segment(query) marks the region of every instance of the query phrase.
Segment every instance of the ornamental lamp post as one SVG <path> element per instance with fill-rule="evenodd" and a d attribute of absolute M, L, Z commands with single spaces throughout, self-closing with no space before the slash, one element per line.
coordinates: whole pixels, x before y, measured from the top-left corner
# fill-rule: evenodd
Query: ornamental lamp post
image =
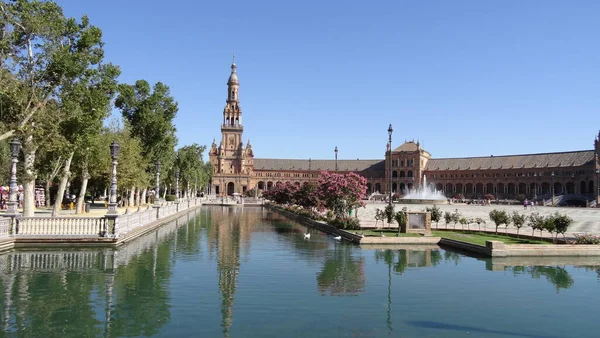
<path fill-rule="evenodd" d="M 156 173 L 156 179 L 155 198 L 155 204 L 157 204 L 159 203 L 160 193 L 160 175 L 161 165 L 160 161 L 156 161 L 155 165 Z"/>
<path fill-rule="evenodd" d="M 600 188 L 598 185 L 600 182 L 600 169 L 596 168 L 596 208 L 600 208 L 600 205 L 598 205 L 600 202 Z"/>
<path fill-rule="evenodd" d="M 337 174 L 338 168 L 337 160 L 338 156 L 338 150 L 337 145 L 334 150 L 335 156 L 335 171 Z"/>
<path fill-rule="evenodd" d="M 110 152 L 112 160 L 112 166 L 111 181 L 108 208 L 107 214 L 111 214 L 115 215 L 118 214 L 117 207 L 117 163 L 118 165 L 117 159 L 119 154 L 120 148 L 119 144 L 115 141 L 113 141 L 110 146 Z"/>
<path fill-rule="evenodd" d="M 552 196 L 552 204 L 550 205 L 554 206 L 554 197 L 555 193 L 554 188 L 554 177 L 555 175 L 553 170 L 551 173 L 551 180 L 552 184 L 551 188 Z"/>
<path fill-rule="evenodd" d="M 175 173 L 176 179 L 176 184 L 175 191 L 176 199 L 178 202 L 179 198 L 179 184 L 180 172 L 178 169 Z"/>
<path fill-rule="evenodd" d="M 9 199 L 7 203 L 7 210 L 5 214 L 7 216 L 15 217 L 19 215 L 18 208 L 18 203 L 17 198 L 18 190 L 16 174 L 17 170 L 18 157 L 20 152 L 21 146 L 19 141 L 16 137 L 10 142 L 11 160 L 10 174 L 9 187 Z"/>
<path fill-rule="evenodd" d="M 389 173 L 388 171 L 389 179 L 389 205 L 392 206 L 392 157 L 391 159 L 392 151 L 392 132 L 393 134 L 392 124 L 390 124 L 388 130 L 388 134 L 389 138 L 388 143 L 388 149 Z"/>

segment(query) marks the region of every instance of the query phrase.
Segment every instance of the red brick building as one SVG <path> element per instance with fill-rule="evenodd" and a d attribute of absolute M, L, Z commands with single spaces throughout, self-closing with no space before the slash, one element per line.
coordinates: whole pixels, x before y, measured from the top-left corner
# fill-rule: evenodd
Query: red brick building
<path fill-rule="evenodd" d="M 298 184 L 318 180 L 321 171 L 356 172 L 367 179 L 369 192 L 389 193 L 389 176 L 392 178 L 391 192 L 402 194 L 412 189 L 422 187 L 425 176 L 428 185 L 442 191 L 449 197 L 461 194 L 467 198 L 480 198 L 487 193 L 499 198 L 516 198 L 519 194 L 529 198 L 547 198 L 553 195 L 572 194 L 590 199 L 598 197 L 598 184 L 600 165 L 598 158 L 600 154 L 600 132 L 594 142 L 594 149 L 568 152 L 458 158 L 432 158 L 431 154 L 414 141 L 406 142 L 391 151 L 387 150 L 383 159 L 361 160 L 268 159 L 255 157 L 249 140 L 244 147 L 242 136 L 243 131 L 242 112 L 238 96 L 239 83 L 234 62 L 228 82 L 228 91 L 221 129 L 221 140 L 218 146 L 214 140 L 209 155 L 214 171 L 209 193 L 219 195 L 243 193 L 256 187 L 260 190 L 269 189 L 276 184 L 288 182 Z"/>

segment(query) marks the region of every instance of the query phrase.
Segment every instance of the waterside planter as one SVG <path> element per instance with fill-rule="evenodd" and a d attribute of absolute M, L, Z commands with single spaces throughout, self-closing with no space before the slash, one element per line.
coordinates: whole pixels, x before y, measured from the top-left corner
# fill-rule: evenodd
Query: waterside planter
<path fill-rule="evenodd" d="M 266 207 L 300 223 L 311 226 L 326 233 L 338 235 L 347 240 L 353 243 L 370 245 L 371 244 L 418 244 L 435 245 L 440 241 L 441 237 L 401 237 L 383 237 L 369 236 L 365 237 L 358 235 L 346 230 L 338 229 L 322 221 L 316 221 L 307 217 L 302 216 L 271 204 L 267 204 Z"/>
<path fill-rule="evenodd" d="M 277 206 L 267 204 L 266 207 L 300 223 L 311 226 L 329 234 L 339 235 L 343 238 L 351 242 L 363 245 L 398 244 L 413 244 L 438 245 L 451 248 L 478 255 L 492 257 L 600 257 L 600 245 L 568 244 L 506 244 L 500 241 L 486 241 L 486 246 L 483 246 L 461 241 L 440 237 L 430 237 L 426 236 L 418 237 L 378 237 L 374 236 L 364 237 L 345 230 L 338 229 L 321 221 L 316 221 L 306 217 L 294 213 Z"/>

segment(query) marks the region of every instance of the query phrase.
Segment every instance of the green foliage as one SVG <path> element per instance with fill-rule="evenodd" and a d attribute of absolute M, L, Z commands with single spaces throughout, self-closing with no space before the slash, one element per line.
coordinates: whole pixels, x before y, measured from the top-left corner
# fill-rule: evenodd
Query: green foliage
<path fill-rule="evenodd" d="M 540 232 L 540 236 L 542 235 L 541 234 L 544 229 L 544 217 L 540 215 L 538 214 L 540 213 L 531 213 L 533 214 L 529 215 L 528 221 L 528 225 L 532 228 L 532 237 L 534 234 L 535 230 L 539 230 Z"/>
<path fill-rule="evenodd" d="M 431 220 L 436 223 L 436 227 L 437 227 L 439 222 L 441 219 L 443 215 L 443 214 L 439 207 L 438 207 L 434 205 L 430 208 L 427 207 L 426 210 L 427 211 L 431 213 Z"/>
<path fill-rule="evenodd" d="M 394 206 L 393 204 L 389 204 L 385 207 L 384 211 L 384 215 L 386 220 L 388 224 L 391 224 L 393 221 L 395 213 L 394 210 Z"/>
<path fill-rule="evenodd" d="M 8 107 L 3 118 L 9 129 L 15 130 L 19 133 L 30 134 L 32 118 L 39 113 L 45 114 L 48 103 L 52 101 L 59 102 L 62 90 L 78 82 L 88 74 L 92 66 L 100 64 L 104 55 L 101 29 L 91 25 L 86 15 L 78 22 L 73 18 L 67 18 L 60 7 L 55 2 L 18 0 L 9 2 L 0 2 L 2 17 L 0 40 L 0 68 L 2 72 L 1 87 L 3 106 Z M 7 137 L 4 133 L 0 139 Z"/>
<path fill-rule="evenodd" d="M 514 225 L 517 229 L 517 236 L 519 236 L 519 231 L 521 227 L 525 224 L 527 218 L 524 214 L 520 214 L 516 211 L 513 211 L 513 212 L 511 216 L 511 220 Z"/>
<path fill-rule="evenodd" d="M 176 200 L 176 196 L 174 195 L 165 195 L 165 201 L 170 202 L 172 202 Z"/>
<path fill-rule="evenodd" d="M 554 216 L 554 221 L 557 235 L 558 234 L 563 234 L 563 237 L 565 237 L 565 234 L 572 223 L 573 219 L 564 214 L 559 214 L 557 211 Z"/>
<path fill-rule="evenodd" d="M 209 180 L 212 175 L 212 171 L 207 172 L 207 167 L 203 161 L 203 153 L 206 147 L 194 143 L 194 144 L 182 147 L 177 152 L 174 166 L 175 170 L 179 170 L 180 174 L 180 187 L 187 187 L 189 185 L 192 190 L 196 186 L 200 191 L 206 185 L 208 184 Z"/>
<path fill-rule="evenodd" d="M 360 221 L 356 218 L 352 217 L 343 217 L 339 218 L 335 218 L 330 220 L 328 220 L 328 224 L 332 225 L 338 229 L 353 230 L 359 230 L 361 229 L 360 225 Z"/>
<path fill-rule="evenodd" d="M 124 119 L 131 127 L 133 136 L 140 139 L 142 147 L 142 155 L 150 165 L 159 160 L 165 168 L 169 168 L 175 159 L 174 149 L 177 143 L 177 139 L 175 135 L 176 129 L 173 122 L 178 110 L 178 104 L 171 95 L 169 87 L 159 81 L 151 88 L 149 83 L 145 80 L 137 80 L 134 85 L 120 84 L 119 89 L 119 95 L 115 101 L 115 106 L 120 109 Z M 151 171 L 155 168 L 151 166 L 147 169 Z"/>
<path fill-rule="evenodd" d="M 510 221 L 510 217 L 508 213 L 504 210 L 499 210 L 495 209 L 491 211 L 490 210 L 489 216 L 490 220 L 495 223 L 496 229 L 495 233 L 497 234 L 498 227 L 503 224 L 509 225 Z"/>
<path fill-rule="evenodd" d="M 402 210 L 395 213 L 394 218 L 396 222 L 398 225 L 398 231 L 400 232 L 404 230 L 407 225 L 407 216 L 406 212 Z"/>
<path fill-rule="evenodd" d="M 446 227 L 447 228 L 449 223 L 451 223 L 453 218 L 452 214 L 449 212 L 445 212 L 444 215 L 444 219 Z"/>

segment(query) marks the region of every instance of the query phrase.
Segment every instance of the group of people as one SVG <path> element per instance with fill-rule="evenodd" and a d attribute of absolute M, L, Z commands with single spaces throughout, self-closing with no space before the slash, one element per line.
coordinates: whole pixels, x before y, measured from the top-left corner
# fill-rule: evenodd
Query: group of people
<path fill-rule="evenodd" d="M 537 207 L 537 202 L 532 200 L 532 201 L 525 199 L 523 203 L 525 209 L 527 210 L 529 205 L 530 210 L 531 209 L 536 209 Z"/>

